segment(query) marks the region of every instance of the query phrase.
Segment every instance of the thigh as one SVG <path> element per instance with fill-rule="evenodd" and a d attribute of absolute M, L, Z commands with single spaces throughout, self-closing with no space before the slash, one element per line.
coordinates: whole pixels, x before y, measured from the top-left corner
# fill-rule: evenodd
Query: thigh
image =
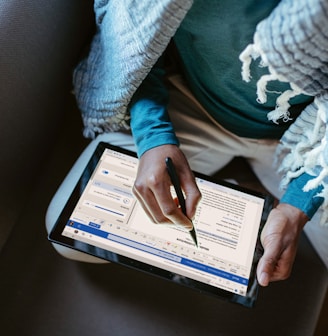
<path fill-rule="evenodd" d="M 232 160 L 233 157 L 242 153 L 243 142 L 236 136 L 226 130 L 210 117 L 206 110 L 200 104 L 191 93 L 184 83 L 180 76 L 170 77 L 171 84 L 170 89 L 170 102 L 168 107 L 169 115 L 180 143 L 180 147 L 186 156 L 190 165 L 193 170 L 209 175 L 213 174 L 219 170 Z"/>
<path fill-rule="evenodd" d="M 275 164 L 275 154 L 278 143 L 278 141 L 274 140 L 248 140 L 250 143 L 249 149 L 247 153 L 247 159 L 253 171 L 265 188 L 274 196 L 279 200 L 284 192 L 280 188 L 281 177 L 276 169 L 278 168 Z"/>
<path fill-rule="evenodd" d="M 275 197 L 280 198 L 282 194 L 279 185 L 281 179 L 274 164 L 274 160 L 275 152 L 278 140 L 263 140 L 251 139 L 239 137 L 225 129 L 214 120 L 195 98 L 183 81 L 180 76 L 175 76 L 170 78 L 171 85 L 170 94 L 169 114 L 180 142 L 181 148 L 187 157 L 192 169 L 208 175 L 212 175 L 226 165 L 230 160 L 236 156 L 241 156 L 247 158 L 254 172 L 262 183 Z"/>

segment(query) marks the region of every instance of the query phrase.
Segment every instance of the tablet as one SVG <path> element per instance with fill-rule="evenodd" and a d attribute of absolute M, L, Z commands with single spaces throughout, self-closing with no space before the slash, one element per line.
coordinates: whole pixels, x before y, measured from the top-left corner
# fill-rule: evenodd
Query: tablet
<path fill-rule="evenodd" d="M 193 221 L 198 240 L 198 248 L 194 243 L 188 231 L 176 226 L 164 226 L 152 223 L 133 194 L 132 189 L 137 174 L 138 160 L 135 153 L 101 142 L 97 147 L 49 236 L 50 241 L 78 250 L 97 257 L 158 276 L 205 293 L 211 294 L 229 301 L 252 307 L 257 299 L 258 285 L 256 278 L 256 266 L 262 252 L 259 235 L 274 201 L 271 196 L 248 190 L 227 182 L 214 180 L 210 177 L 195 173 L 196 181 L 202 195 Z M 171 195 L 174 197 L 174 188 Z"/>

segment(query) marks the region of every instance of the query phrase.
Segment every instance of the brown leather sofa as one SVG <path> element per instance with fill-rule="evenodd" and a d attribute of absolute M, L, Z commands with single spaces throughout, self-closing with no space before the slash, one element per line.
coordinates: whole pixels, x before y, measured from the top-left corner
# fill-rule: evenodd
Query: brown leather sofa
<path fill-rule="evenodd" d="M 326 295 L 328 278 L 327 271 L 303 233 L 292 275 L 287 281 L 272 284 L 260 292 L 256 308 L 247 309 L 129 269 L 122 268 L 114 264 L 104 265 L 85 264 L 64 259 L 57 254 L 47 239 L 44 220 L 47 207 L 55 191 L 78 156 L 88 143 L 82 136 L 80 115 L 71 92 L 71 78 L 72 70 L 88 44 L 94 31 L 92 0 L 1 0 L 0 5 L 0 182 L 0 334 L 5 335 L 43 336 L 62 335 L 209 335 L 296 335 L 301 336 L 328 335 Z M 239 178 L 240 182 L 255 187 L 257 182 L 245 165 L 240 168 L 240 161 L 236 170 L 233 165 L 220 176 Z"/>

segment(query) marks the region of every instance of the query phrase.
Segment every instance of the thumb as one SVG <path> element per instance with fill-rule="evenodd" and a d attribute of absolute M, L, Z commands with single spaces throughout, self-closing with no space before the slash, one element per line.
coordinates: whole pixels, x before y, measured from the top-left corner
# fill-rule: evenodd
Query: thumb
<path fill-rule="evenodd" d="M 264 245 L 264 253 L 260 260 L 258 264 L 257 271 L 257 275 L 258 281 L 261 286 L 268 286 L 270 282 L 273 279 L 281 253 L 281 247 L 278 239 L 272 239 Z"/>
<path fill-rule="evenodd" d="M 268 286 L 273 275 L 276 263 L 275 261 L 270 261 L 266 260 L 263 256 L 259 262 L 257 269 L 257 275 L 258 281 L 261 286 Z"/>

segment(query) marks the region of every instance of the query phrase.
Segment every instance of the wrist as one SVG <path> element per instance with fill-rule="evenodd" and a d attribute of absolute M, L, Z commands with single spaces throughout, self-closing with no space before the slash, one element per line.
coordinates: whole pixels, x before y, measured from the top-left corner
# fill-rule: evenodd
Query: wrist
<path fill-rule="evenodd" d="M 278 210 L 282 212 L 289 220 L 291 224 L 294 224 L 299 226 L 302 227 L 309 221 L 309 218 L 303 211 L 296 207 L 287 203 L 279 203 L 276 208 Z"/>

